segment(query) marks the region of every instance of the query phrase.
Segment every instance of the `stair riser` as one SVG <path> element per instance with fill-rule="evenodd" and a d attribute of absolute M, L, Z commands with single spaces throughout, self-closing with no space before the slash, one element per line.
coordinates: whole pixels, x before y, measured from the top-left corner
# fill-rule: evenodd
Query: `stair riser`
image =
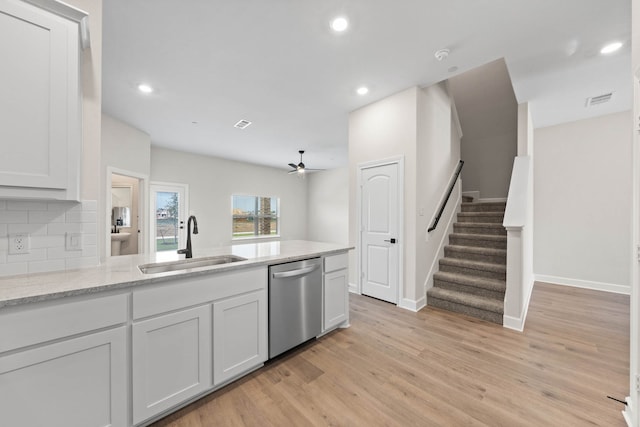
<path fill-rule="evenodd" d="M 502 325 L 503 323 L 502 314 L 496 313 L 467 306 L 435 298 L 428 298 L 428 305 L 450 311 L 478 318 L 483 320 Z"/>
<path fill-rule="evenodd" d="M 506 272 L 498 272 L 483 270 L 473 269 L 459 266 L 455 266 L 447 264 L 440 263 L 440 267 L 439 270 L 443 272 L 448 272 L 462 274 L 466 274 L 472 276 L 481 277 L 506 281 Z"/>
<path fill-rule="evenodd" d="M 463 251 L 453 250 L 446 246 L 444 251 L 446 257 L 469 260 L 472 261 L 477 261 L 496 264 L 506 265 L 506 255 L 498 255 L 475 253 Z"/>
<path fill-rule="evenodd" d="M 489 227 L 468 227 L 463 224 L 454 224 L 454 233 L 474 234 L 495 235 L 507 235 L 506 230 L 502 227 L 497 228 Z"/>
<path fill-rule="evenodd" d="M 493 223 L 502 224 L 504 219 L 504 215 L 500 214 L 501 215 L 483 216 L 468 216 L 458 215 L 457 221 L 463 223 Z"/>
<path fill-rule="evenodd" d="M 486 248 L 503 249 L 507 249 L 507 244 L 506 240 L 502 241 L 488 240 L 481 240 L 469 239 L 452 236 L 451 235 L 448 242 L 452 245 L 466 246 Z"/>
<path fill-rule="evenodd" d="M 444 281 L 434 279 L 434 287 L 437 287 L 449 290 L 456 291 L 479 296 L 495 299 L 500 301 L 504 301 L 505 293 L 482 288 Z"/>
<path fill-rule="evenodd" d="M 464 212 L 505 212 L 506 203 L 475 203 L 467 204 L 463 203 L 461 206 L 461 211 Z"/>

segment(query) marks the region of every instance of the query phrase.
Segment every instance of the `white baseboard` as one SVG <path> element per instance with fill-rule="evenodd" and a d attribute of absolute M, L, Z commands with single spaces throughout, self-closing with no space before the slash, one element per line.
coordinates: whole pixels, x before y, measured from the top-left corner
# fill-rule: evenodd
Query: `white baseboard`
<path fill-rule="evenodd" d="M 525 304 L 520 317 L 506 316 L 505 314 L 503 317 L 503 327 L 521 332 L 523 332 L 530 303 L 531 296 L 533 292 L 533 287 L 535 282 L 532 277 L 532 280 L 528 289 L 528 293 Z"/>
<path fill-rule="evenodd" d="M 535 274 L 535 281 L 543 282 L 560 285 L 596 290 L 621 294 L 630 295 L 631 291 L 629 286 L 620 285 L 607 283 L 568 278 L 546 275 Z"/>
<path fill-rule="evenodd" d="M 625 400 L 627 404 L 625 408 L 622 412 L 623 417 L 628 427 L 633 427 L 633 423 L 634 413 L 632 404 L 633 404 L 632 400 L 630 396 L 626 396 Z"/>
<path fill-rule="evenodd" d="M 425 296 L 417 300 L 412 300 L 407 298 L 403 298 L 398 305 L 398 307 L 412 311 L 416 312 L 420 310 L 426 306 L 426 296 Z"/>
<path fill-rule="evenodd" d="M 359 294 L 360 294 L 357 284 L 351 283 L 349 283 L 348 290 L 350 293 Z"/>

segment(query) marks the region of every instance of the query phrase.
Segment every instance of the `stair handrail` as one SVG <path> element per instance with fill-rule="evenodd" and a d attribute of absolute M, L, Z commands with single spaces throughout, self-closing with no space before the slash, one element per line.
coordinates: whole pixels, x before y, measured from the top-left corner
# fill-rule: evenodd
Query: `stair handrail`
<path fill-rule="evenodd" d="M 453 175 L 452 179 L 450 182 L 446 197 L 443 200 L 440 206 L 438 213 L 434 219 L 432 224 L 427 230 L 428 233 L 435 230 L 442 215 L 453 190 L 460 174 L 465 161 L 460 160 Z"/>

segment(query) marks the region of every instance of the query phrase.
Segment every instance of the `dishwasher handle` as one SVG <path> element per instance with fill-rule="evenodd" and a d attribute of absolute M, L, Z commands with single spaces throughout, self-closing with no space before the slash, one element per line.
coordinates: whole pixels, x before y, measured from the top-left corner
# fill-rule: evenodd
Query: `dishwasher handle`
<path fill-rule="evenodd" d="M 309 273 L 315 270 L 319 267 L 319 263 L 311 266 L 298 269 L 281 272 L 276 272 L 272 274 L 273 279 L 287 278 L 301 276 Z"/>

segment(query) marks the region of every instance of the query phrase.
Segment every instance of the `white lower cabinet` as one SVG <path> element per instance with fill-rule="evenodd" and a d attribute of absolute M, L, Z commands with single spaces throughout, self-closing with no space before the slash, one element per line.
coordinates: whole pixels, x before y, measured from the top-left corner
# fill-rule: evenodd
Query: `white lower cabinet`
<path fill-rule="evenodd" d="M 349 322 L 348 276 L 348 257 L 345 253 L 324 257 L 323 296 L 323 333 L 340 326 L 347 326 Z"/>
<path fill-rule="evenodd" d="M 324 291 L 323 295 L 324 301 L 324 308 L 323 313 L 324 319 L 323 330 L 329 330 L 343 323 L 348 320 L 348 279 L 347 270 L 341 270 L 325 274 L 324 279 Z"/>
<path fill-rule="evenodd" d="M 213 351 L 214 385 L 220 385 L 249 370 L 261 365 L 267 358 L 268 345 L 267 340 L 267 301 L 265 289 L 247 294 L 213 302 Z"/>
<path fill-rule="evenodd" d="M 54 343 L 0 357 L 0 423 L 5 426 L 40 427 L 65 427 L 108 426 L 119 427 L 128 425 L 127 412 L 128 400 L 127 385 L 126 326 Z"/>
<path fill-rule="evenodd" d="M 135 424 L 152 417 L 210 388 L 211 384 L 211 307 L 210 304 L 163 315 L 146 320 L 135 322 L 132 327 L 132 368 L 133 390 L 133 420 Z"/>

